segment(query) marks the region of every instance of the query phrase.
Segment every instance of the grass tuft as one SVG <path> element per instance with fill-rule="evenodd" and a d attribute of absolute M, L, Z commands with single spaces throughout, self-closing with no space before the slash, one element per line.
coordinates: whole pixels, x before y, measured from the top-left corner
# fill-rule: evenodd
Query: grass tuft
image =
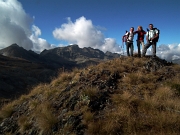
<path fill-rule="evenodd" d="M 35 115 L 35 118 L 36 116 L 38 126 L 43 133 L 51 133 L 53 126 L 55 126 L 56 122 L 57 124 L 57 119 L 54 115 L 52 111 L 51 105 L 49 103 L 45 102 L 46 103 L 43 103 L 37 107 L 37 108 L 34 115 Z"/>
<path fill-rule="evenodd" d="M 13 113 L 14 109 L 13 111 L 13 105 L 14 104 L 10 103 L 8 104 L 1 109 L 0 112 L 0 121 L 5 118 L 10 117 Z"/>
<path fill-rule="evenodd" d="M 18 120 L 18 126 L 20 127 L 19 131 L 21 131 L 19 132 L 23 134 L 25 131 L 31 128 L 31 125 L 28 120 L 28 117 L 23 115 L 24 116 L 21 116 Z"/>

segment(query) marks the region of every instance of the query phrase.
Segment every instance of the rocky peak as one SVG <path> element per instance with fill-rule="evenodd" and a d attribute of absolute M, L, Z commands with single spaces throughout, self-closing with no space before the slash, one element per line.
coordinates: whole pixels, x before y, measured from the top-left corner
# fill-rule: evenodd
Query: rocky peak
<path fill-rule="evenodd" d="M 39 61 L 38 58 L 38 54 L 37 54 L 34 52 L 30 50 L 28 51 L 22 47 L 21 47 L 16 44 L 13 44 L 11 45 L 6 48 L 0 50 L 0 54 L 8 57 L 15 57 L 28 60 L 31 61 Z"/>

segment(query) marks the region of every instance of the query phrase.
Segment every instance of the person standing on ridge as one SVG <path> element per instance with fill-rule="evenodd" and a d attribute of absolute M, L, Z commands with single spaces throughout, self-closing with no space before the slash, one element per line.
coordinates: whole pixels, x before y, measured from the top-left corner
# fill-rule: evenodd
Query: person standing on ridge
<path fill-rule="evenodd" d="M 127 56 L 133 56 L 133 52 L 134 46 L 133 45 L 134 31 L 134 27 L 131 27 L 129 33 L 127 30 L 126 33 L 122 38 L 124 40 L 122 41 L 126 43 Z M 130 48 L 130 52 L 129 54 L 129 50 Z"/>
<path fill-rule="evenodd" d="M 147 43 L 146 43 L 142 53 L 142 57 L 144 57 L 148 48 L 152 45 L 153 52 L 152 57 L 156 57 L 156 46 L 157 40 L 159 36 L 159 34 L 158 30 L 153 28 L 153 24 L 149 24 L 149 28 L 150 30 L 146 33 L 146 37 Z"/>
<path fill-rule="evenodd" d="M 138 53 L 138 57 L 141 57 L 140 45 L 142 45 L 142 50 L 144 50 L 144 35 L 147 33 L 143 30 L 142 26 L 138 26 L 137 32 L 136 30 L 134 33 L 139 35 L 137 35 L 137 39 L 136 42 L 137 40 Z"/>

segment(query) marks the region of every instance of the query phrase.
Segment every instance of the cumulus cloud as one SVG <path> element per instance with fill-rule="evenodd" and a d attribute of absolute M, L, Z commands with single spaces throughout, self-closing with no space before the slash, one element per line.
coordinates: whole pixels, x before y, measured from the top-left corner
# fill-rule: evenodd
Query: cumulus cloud
<path fill-rule="evenodd" d="M 0 20 L 0 29 L 1 27 L 0 34 L 0 48 L 3 48 L 8 46 L 14 43 L 16 43 L 21 46 L 22 46 L 26 49 L 31 49 L 33 45 L 32 41 L 27 36 L 31 34 L 30 27 L 29 27 L 32 22 L 32 19 L 27 15 L 26 14 L 21 5 L 18 1 L 14 0 L 0 0 L 0 11 L 1 15 Z"/>
<path fill-rule="evenodd" d="M 71 18 L 67 18 L 68 22 L 63 24 L 62 24 L 60 28 L 56 28 L 53 32 L 53 36 L 57 39 L 59 40 L 63 40 L 68 42 L 71 44 L 78 44 L 80 48 L 81 47 L 91 47 L 97 49 L 99 49 L 105 52 L 108 51 L 115 52 L 119 52 L 120 50 L 119 45 L 117 44 L 115 39 L 111 38 L 105 38 L 103 33 L 97 28 L 100 26 L 95 26 L 93 25 L 91 20 L 87 20 L 85 17 L 81 17 L 77 19 L 75 20 L 77 21 L 73 22 L 72 23 Z"/>
<path fill-rule="evenodd" d="M 56 47 L 53 45 L 49 44 L 46 40 L 39 37 L 41 35 L 41 31 L 37 26 L 33 25 L 32 26 L 32 33 L 30 37 L 29 36 L 30 39 L 33 43 L 33 47 L 31 49 L 36 52 L 40 52 L 44 50 L 45 49 L 50 49 Z"/>
<path fill-rule="evenodd" d="M 156 55 L 162 59 L 164 59 L 168 61 L 177 60 L 175 59 L 180 59 L 180 52 L 179 54 L 180 50 L 180 44 L 171 44 L 167 45 L 164 44 L 160 45 L 159 45 L 156 50 Z M 152 49 L 151 47 L 147 50 L 147 54 L 150 55 L 152 54 Z"/>
<path fill-rule="evenodd" d="M 157 54 L 160 58 L 165 59 L 169 61 L 173 60 L 178 59 L 180 58 L 180 52 L 179 54 L 180 50 L 180 44 L 170 44 L 168 45 L 161 45 L 158 47 L 157 48 Z"/>
<path fill-rule="evenodd" d="M 22 6 L 21 3 L 16 0 L 0 0 L 0 11 L 1 15 L 0 20 L 0 49 L 4 48 L 14 43 L 19 44 L 17 45 L 21 46 L 26 49 L 29 50 L 31 49 L 37 51 L 41 51 L 46 48 L 47 49 L 51 48 L 51 45 L 47 43 L 47 41 L 38 37 L 39 36 L 41 35 L 41 30 L 36 26 L 32 26 L 33 21 L 33 20 L 34 19 L 27 15 Z"/>

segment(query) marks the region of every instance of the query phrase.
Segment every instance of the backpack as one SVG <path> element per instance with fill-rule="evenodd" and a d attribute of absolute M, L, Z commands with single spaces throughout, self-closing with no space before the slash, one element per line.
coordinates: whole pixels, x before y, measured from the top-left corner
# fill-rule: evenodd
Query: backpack
<path fill-rule="evenodd" d="M 158 37 L 153 40 L 156 42 L 158 42 L 160 33 L 160 30 L 158 28 L 154 28 L 153 30 L 157 30 L 158 32 Z"/>
<path fill-rule="evenodd" d="M 130 32 L 126 30 L 126 33 L 128 33 L 126 36 L 126 41 L 129 41 L 129 38 L 128 40 L 130 33 Z M 133 33 L 133 35 L 134 35 L 134 34 Z"/>
<path fill-rule="evenodd" d="M 129 33 L 126 29 L 126 34 L 128 32 L 128 35 L 124 35 L 122 40 L 124 41 L 122 42 L 127 42 L 127 40 L 129 36 Z"/>
<path fill-rule="evenodd" d="M 157 30 L 158 32 L 158 37 L 153 40 L 153 41 L 158 42 L 160 34 L 160 30 L 157 28 L 153 28 L 153 30 Z M 147 29 L 148 33 L 149 35 L 149 29 Z"/>

